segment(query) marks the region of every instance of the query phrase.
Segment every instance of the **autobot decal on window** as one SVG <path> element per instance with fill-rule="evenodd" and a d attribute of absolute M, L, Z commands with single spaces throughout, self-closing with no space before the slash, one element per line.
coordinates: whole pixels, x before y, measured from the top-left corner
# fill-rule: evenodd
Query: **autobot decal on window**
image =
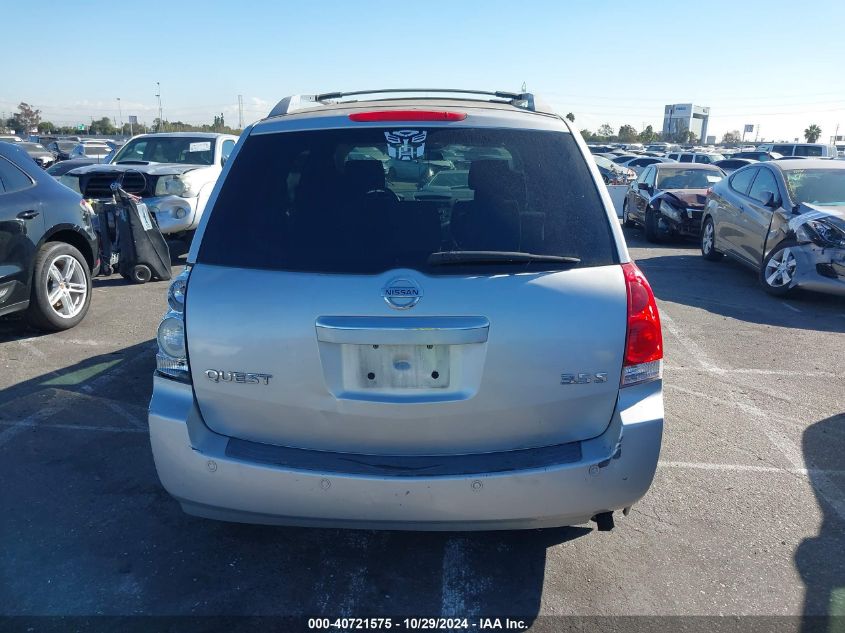
<path fill-rule="evenodd" d="M 408 161 L 422 157 L 424 155 L 427 132 L 416 130 L 394 130 L 384 132 L 387 143 L 387 152 L 390 157 L 400 160 Z"/>

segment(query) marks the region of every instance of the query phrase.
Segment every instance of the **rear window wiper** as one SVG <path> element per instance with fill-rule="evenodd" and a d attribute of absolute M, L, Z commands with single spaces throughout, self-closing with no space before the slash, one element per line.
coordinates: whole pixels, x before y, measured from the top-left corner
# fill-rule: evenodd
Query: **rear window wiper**
<path fill-rule="evenodd" d="M 531 263 L 552 263 L 564 265 L 574 265 L 580 263 L 580 258 L 571 256 L 564 256 L 537 254 L 522 252 L 494 251 L 443 251 L 432 253 L 428 258 L 428 264 L 433 266 L 448 265 L 473 264 Z"/>

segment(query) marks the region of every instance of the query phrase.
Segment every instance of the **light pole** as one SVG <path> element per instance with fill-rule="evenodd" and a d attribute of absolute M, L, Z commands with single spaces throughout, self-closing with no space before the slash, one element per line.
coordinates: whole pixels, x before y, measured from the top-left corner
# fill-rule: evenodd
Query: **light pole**
<path fill-rule="evenodd" d="M 119 123 L 121 134 L 122 134 L 123 127 L 122 114 L 121 99 L 122 98 L 118 97 L 116 99 L 117 101 L 119 113 Z"/>
<path fill-rule="evenodd" d="M 158 98 L 159 112 L 159 121 L 156 132 L 160 132 L 161 131 L 163 120 L 161 100 L 160 89 L 160 82 L 156 82 L 157 86 L 157 92 L 155 96 Z"/>

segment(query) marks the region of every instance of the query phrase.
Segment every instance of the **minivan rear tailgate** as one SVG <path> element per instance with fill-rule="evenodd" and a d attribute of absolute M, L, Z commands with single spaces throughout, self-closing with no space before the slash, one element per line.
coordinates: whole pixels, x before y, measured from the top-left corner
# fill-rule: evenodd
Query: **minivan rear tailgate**
<path fill-rule="evenodd" d="M 626 331 L 627 295 L 620 266 L 588 267 L 552 272 L 483 276 L 430 276 L 402 268 L 375 275 L 335 275 L 232 268 L 197 263 L 192 270 L 187 293 L 186 326 L 189 358 L 198 405 L 208 427 L 221 434 L 257 442 L 317 450 L 373 454 L 467 454 L 554 445 L 596 437 L 608 426 L 617 398 Z M 400 311 L 387 304 L 383 290 L 400 278 L 420 288 L 418 304 Z"/>

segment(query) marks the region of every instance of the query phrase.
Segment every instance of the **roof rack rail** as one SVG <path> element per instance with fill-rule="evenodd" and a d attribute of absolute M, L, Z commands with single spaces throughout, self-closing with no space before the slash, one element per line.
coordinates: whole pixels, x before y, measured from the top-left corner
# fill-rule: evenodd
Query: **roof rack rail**
<path fill-rule="evenodd" d="M 473 95 L 478 95 L 494 97 L 511 105 L 531 111 L 537 111 L 534 94 L 525 92 L 521 93 L 502 91 L 489 91 L 454 89 L 420 88 L 398 89 L 388 89 L 365 90 L 345 92 L 330 92 L 313 95 L 295 95 L 283 98 L 269 113 L 268 118 L 288 114 L 298 109 L 319 105 L 325 105 L 331 102 L 336 102 L 347 97 L 366 95 L 409 93 L 431 93 Z"/>

